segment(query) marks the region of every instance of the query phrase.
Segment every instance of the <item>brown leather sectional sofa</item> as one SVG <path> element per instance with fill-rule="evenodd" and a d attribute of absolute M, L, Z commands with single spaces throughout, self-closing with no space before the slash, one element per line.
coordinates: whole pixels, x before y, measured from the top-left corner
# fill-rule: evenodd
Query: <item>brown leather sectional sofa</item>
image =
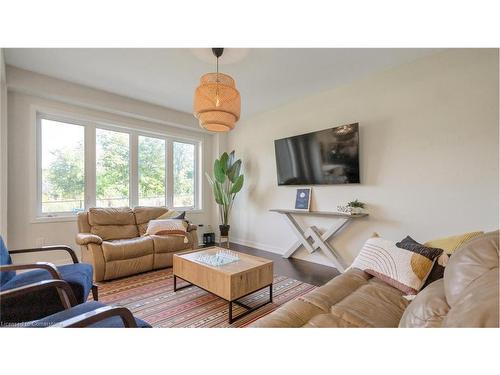
<path fill-rule="evenodd" d="M 149 221 L 157 218 L 169 210 L 162 207 L 135 207 L 134 209 L 126 208 L 92 208 L 87 212 L 78 213 L 78 226 L 79 232 L 76 237 L 76 241 L 81 247 L 83 261 L 92 264 L 94 271 L 94 277 L 95 281 L 111 280 L 117 278 L 157 269 L 171 267 L 173 255 L 176 252 L 198 248 L 198 242 L 196 226 L 188 225 L 188 243 L 184 243 L 183 237 L 144 235 Z"/>
<path fill-rule="evenodd" d="M 499 231 L 485 234 L 468 242 L 455 251 L 451 257 L 445 270 L 444 278 L 433 282 L 420 292 L 411 302 L 404 297 L 402 292 L 358 269 L 351 269 L 304 296 L 290 302 L 272 313 L 253 323 L 251 327 L 480 327 L 499 327 Z"/>

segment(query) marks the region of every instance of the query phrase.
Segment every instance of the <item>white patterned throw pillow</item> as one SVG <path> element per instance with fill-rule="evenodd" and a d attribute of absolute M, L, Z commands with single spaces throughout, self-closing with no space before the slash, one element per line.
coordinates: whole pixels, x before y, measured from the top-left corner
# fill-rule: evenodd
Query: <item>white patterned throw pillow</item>
<path fill-rule="evenodd" d="M 381 238 L 375 237 L 367 240 L 351 266 L 362 270 L 369 274 L 378 278 L 409 295 L 417 294 L 424 284 L 426 279 L 432 268 L 437 256 L 431 255 L 422 251 L 418 248 L 409 250 L 398 247 L 394 242 Z"/>
<path fill-rule="evenodd" d="M 173 236 L 180 236 L 184 237 L 184 243 L 188 243 L 187 234 L 187 224 L 184 220 L 178 219 L 163 219 L 161 220 L 150 220 L 146 231 L 146 235 Z"/>

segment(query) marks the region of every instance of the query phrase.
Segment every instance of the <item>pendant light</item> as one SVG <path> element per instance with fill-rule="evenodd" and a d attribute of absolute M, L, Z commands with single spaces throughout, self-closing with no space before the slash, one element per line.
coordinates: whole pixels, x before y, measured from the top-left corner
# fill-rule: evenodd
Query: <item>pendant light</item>
<path fill-rule="evenodd" d="M 234 129 L 236 123 L 240 117 L 240 94 L 236 88 L 234 79 L 228 75 L 219 72 L 219 58 L 223 53 L 224 48 L 212 48 L 212 52 L 216 58 L 216 72 L 204 74 L 200 79 L 200 84 L 195 91 L 194 100 L 194 115 L 199 121 L 200 126 L 207 130 L 215 132 L 226 132 Z"/>

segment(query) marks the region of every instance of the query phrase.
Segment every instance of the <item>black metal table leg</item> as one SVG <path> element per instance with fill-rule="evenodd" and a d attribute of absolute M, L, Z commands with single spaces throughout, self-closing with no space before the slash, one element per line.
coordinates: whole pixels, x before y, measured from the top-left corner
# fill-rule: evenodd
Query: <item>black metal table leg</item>
<path fill-rule="evenodd" d="M 174 274 L 174 292 L 179 291 L 179 290 L 193 286 L 195 284 L 190 283 L 183 279 L 179 277 Z M 178 287 L 177 284 L 177 280 L 178 278 L 186 282 L 188 284 Z"/>
<path fill-rule="evenodd" d="M 257 306 L 253 307 L 248 306 L 242 303 L 237 300 L 229 301 L 228 308 L 229 306 L 228 316 L 229 314 L 229 325 L 249 314 L 257 310 L 267 304 L 273 302 L 272 283 L 270 285 L 260 289 L 260 290 L 269 287 L 269 300 L 262 303 Z M 233 318 L 233 310 L 232 312 L 233 303 L 234 303 L 248 310 L 244 312 Z M 239 298 L 243 298 L 251 294 L 258 292 L 259 290 L 257 290 Z"/>

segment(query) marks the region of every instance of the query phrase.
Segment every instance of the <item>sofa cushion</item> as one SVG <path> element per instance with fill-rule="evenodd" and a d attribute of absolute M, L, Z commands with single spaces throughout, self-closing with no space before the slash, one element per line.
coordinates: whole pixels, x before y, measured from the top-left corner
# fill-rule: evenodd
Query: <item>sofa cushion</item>
<path fill-rule="evenodd" d="M 352 324 L 329 313 L 325 313 L 327 314 L 322 314 L 316 315 L 305 324 L 304 323 L 303 328 L 356 328 Z"/>
<path fill-rule="evenodd" d="M 339 319 L 343 320 L 348 324 L 355 327 L 397 327 L 405 309 L 409 303 L 402 295 L 402 292 L 376 279 L 371 279 L 367 284 L 361 287 L 338 303 L 331 307 L 331 313 Z"/>
<path fill-rule="evenodd" d="M 118 278 L 150 271 L 153 270 L 154 254 L 148 254 L 141 256 L 137 257 L 128 259 L 117 260 L 106 262 L 105 270 L 104 275 L 104 280 L 110 280 Z"/>
<path fill-rule="evenodd" d="M 332 305 L 336 304 L 359 288 L 367 283 L 371 276 L 358 269 L 350 269 L 340 276 L 334 278 L 324 285 L 299 298 L 315 306 L 325 312 L 329 312 Z"/>
<path fill-rule="evenodd" d="M 188 236 L 189 242 L 184 244 L 184 237 L 172 236 L 164 236 L 152 235 L 148 236 L 153 240 L 154 248 L 154 253 L 167 253 L 180 251 L 185 250 L 191 248 L 191 243 L 190 236 Z"/>
<path fill-rule="evenodd" d="M 77 263 L 58 266 L 57 269 L 61 275 L 62 279 L 68 282 L 72 288 L 76 298 L 79 303 L 84 302 L 89 294 L 92 283 L 93 270 L 91 265 L 86 263 Z M 12 289 L 45 280 L 53 279 L 47 270 L 38 269 L 36 270 L 20 273 L 3 286 L 3 290 Z"/>
<path fill-rule="evenodd" d="M 135 217 L 133 212 L 130 208 L 126 207 L 120 208 L 90 208 L 88 214 L 88 221 L 91 226 L 102 225 L 136 225 Z"/>
<path fill-rule="evenodd" d="M 15 322 L 33 320 L 55 313 L 63 309 L 60 299 L 55 289 L 47 289 L 41 292 L 29 293 L 21 299 L 15 299 L 2 301 L 1 316 L 0 320 L 6 322 Z M 62 279 L 68 282 L 73 291 L 78 303 L 82 303 L 87 300 L 92 285 L 93 271 L 91 264 L 81 263 L 58 266 L 57 268 L 61 275 Z M 2 287 L 3 290 L 11 289 L 34 283 L 52 278 L 47 270 L 32 270 L 34 271 L 22 272 L 17 275 Z"/>
<path fill-rule="evenodd" d="M 106 262 L 136 258 L 141 256 L 153 254 L 153 240 L 148 237 L 138 237 L 134 238 L 111 241 L 103 241 L 102 246 L 103 254 Z"/>
<path fill-rule="evenodd" d="M 445 316 L 449 313 L 450 308 L 446 301 L 444 290 L 444 279 L 439 279 L 426 287 L 416 296 L 406 309 L 399 323 L 399 327 L 404 328 L 440 327 Z"/>
<path fill-rule="evenodd" d="M 317 315 L 324 314 L 324 311 L 309 303 L 299 299 L 296 299 L 288 302 L 275 311 L 259 319 L 251 324 L 250 327 L 261 328 L 288 328 L 292 327 L 297 328 L 306 325 L 310 319 Z"/>
<path fill-rule="evenodd" d="M 93 301 L 75 306 L 70 309 L 65 310 L 36 321 L 31 322 L 26 325 L 28 327 L 47 327 L 54 324 L 59 323 L 82 314 L 93 311 L 106 305 L 96 301 Z M 124 327 L 122 319 L 117 316 L 108 318 L 88 326 L 88 328 L 122 328 Z M 141 319 L 135 318 L 138 328 L 149 328 L 152 326 Z"/>
<path fill-rule="evenodd" d="M 132 225 L 96 225 L 91 227 L 91 233 L 97 236 L 106 241 L 113 240 L 125 239 L 129 239 L 134 238 L 139 236 L 138 227 L 134 224 Z"/>

